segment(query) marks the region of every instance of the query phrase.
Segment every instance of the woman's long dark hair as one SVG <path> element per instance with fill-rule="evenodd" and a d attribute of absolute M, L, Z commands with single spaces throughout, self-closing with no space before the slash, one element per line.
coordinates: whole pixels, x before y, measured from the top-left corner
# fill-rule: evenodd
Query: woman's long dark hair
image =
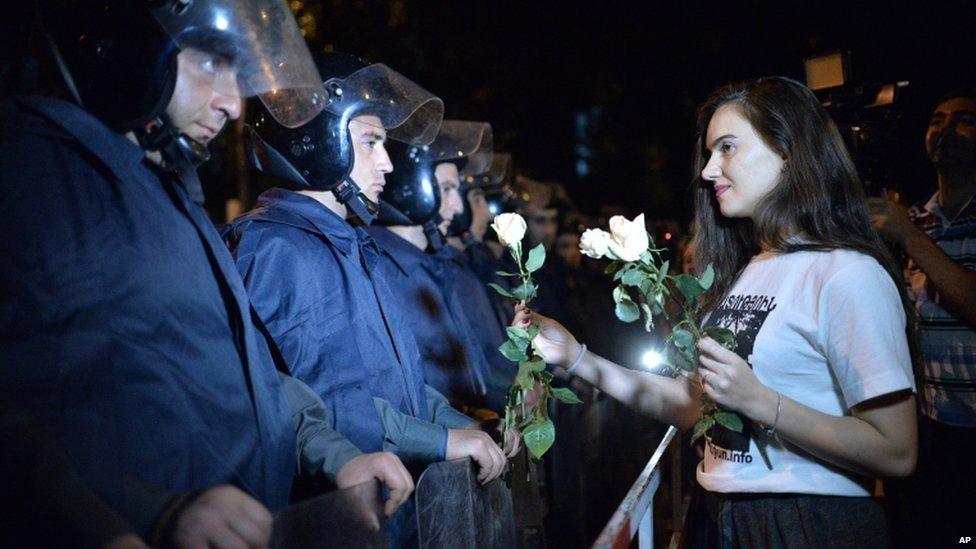
<path fill-rule="evenodd" d="M 768 77 L 749 82 L 729 85 L 716 90 L 699 110 L 697 126 L 698 136 L 694 156 L 695 252 L 697 272 L 707 263 L 712 263 L 715 273 L 714 284 L 702 299 L 703 311 L 710 311 L 717 307 L 753 256 L 763 249 L 786 253 L 805 250 L 827 251 L 837 249 L 849 249 L 871 256 L 889 273 L 899 291 L 907 319 L 907 332 L 917 377 L 917 314 L 907 294 L 901 271 L 871 224 L 864 190 L 851 158 L 835 125 L 814 94 L 805 86 L 791 79 L 780 77 Z M 711 183 L 700 176 L 710 154 L 705 141 L 708 126 L 716 110 L 728 104 L 749 122 L 766 145 L 785 160 L 780 181 L 757 205 L 754 219 L 722 217 Z M 798 234 L 805 236 L 803 243 L 789 237 Z"/>

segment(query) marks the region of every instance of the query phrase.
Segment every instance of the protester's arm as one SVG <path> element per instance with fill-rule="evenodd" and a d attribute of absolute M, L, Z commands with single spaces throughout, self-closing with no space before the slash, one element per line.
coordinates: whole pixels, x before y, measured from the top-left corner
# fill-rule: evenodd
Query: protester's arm
<path fill-rule="evenodd" d="M 948 255 L 930 238 L 912 223 L 905 208 L 895 203 L 882 199 L 874 198 L 869 200 L 872 221 L 885 239 L 901 247 L 926 275 L 939 293 L 942 300 L 940 305 L 965 321 L 972 327 L 976 327 L 976 271 L 970 270 L 956 262 Z"/>
<path fill-rule="evenodd" d="M 513 325 L 527 328 L 533 324 L 540 326 L 540 333 L 533 342 L 547 363 L 561 367 L 556 373 L 566 375 L 563 369 L 570 366 L 580 357 L 573 374 L 628 406 L 661 421 L 683 428 L 691 428 L 700 417 L 699 402 L 700 389 L 697 383 L 691 382 L 686 377 L 674 378 L 640 372 L 622 367 L 588 350 L 584 351 L 571 333 L 558 322 L 518 305 Z"/>

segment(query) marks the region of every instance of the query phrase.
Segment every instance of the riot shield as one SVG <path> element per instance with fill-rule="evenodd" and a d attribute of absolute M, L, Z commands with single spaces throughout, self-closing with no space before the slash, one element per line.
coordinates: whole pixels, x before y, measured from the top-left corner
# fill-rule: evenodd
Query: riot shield
<path fill-rule="evenodd" d="M 378 481 L 374 480 L 346 489 L 338 490 L 288 506 L 275 514 L 270 549 L 351 547 L 362 548 L 384 548 L 388 546 L 388 537 Z"/>
<path fill-rule="evenodd" d="M 516 546 L 515 524 L 511 491 L 502 480 L 497 479 L 486 486 L 480 486 L 477 482 L 474 461 L 466 459 L 431 464 L 420 477 L 416 487 L 416 503 L 420 548 L 451 547 L 478 548 L 510 548 Z"/>

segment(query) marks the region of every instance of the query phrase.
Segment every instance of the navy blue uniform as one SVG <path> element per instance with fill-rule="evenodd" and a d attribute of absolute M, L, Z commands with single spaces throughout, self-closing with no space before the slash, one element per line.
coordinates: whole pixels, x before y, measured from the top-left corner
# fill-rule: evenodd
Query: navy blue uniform
<path fill-rule="evenodd" d="M 433 395 L 427 390 L 416 344 L 390 287 L 372 272 L 386 254 L 362 228 L 355 227 L 309 196 L 277 188 L 262 193 L 254 210 L 234 221 L 224 233 L 254 305 L 278 344 L 294 375 L 308 384 L 332 410 L 337 429 L 364 451 L 392 450 L 405 461 L 428 462 L 443 459 L 448 427 L 462 427 L 472 421 L 450 410 L 440 395 Z"/>
<path fill-rule="evenodd" d="M 286 504 L 298 460 L 293 422 L 267 344 L 251 322 L 247 296 L 232 259 L 205 214 L 177 181 L 162 177 L 144 161 L 143 150 L 84 111 L 63 101 L 34 98 L 0 104 L 0 250 L 0 361 L 4 366 L 3 395 L 37 418 L 53 433 L 85 481 L 143 532 L 173 492 L 201 490 L 226 482 L 241 487 L 273 510 Z M 136 497 L 160 488 L 159 498 Z"/>
<path fill-rule="evenodd" d="M 448 398 L 457 407 L 465 406 L 477 408 L 487 408 L 488 370 L 483 351 L 471 325 L 459 302 L 453 298 L 460 268 L 448 254 L 453 248 L 446 247 L 435 254 L 428 254 L 385 227 L 371 226 L 368 231 L 393 259 L 382 264 L 379 271 L 397 290 L 398 305 L 409 319 L 408 325 L 418 344 L 425 375 L 429 383 Z"/>

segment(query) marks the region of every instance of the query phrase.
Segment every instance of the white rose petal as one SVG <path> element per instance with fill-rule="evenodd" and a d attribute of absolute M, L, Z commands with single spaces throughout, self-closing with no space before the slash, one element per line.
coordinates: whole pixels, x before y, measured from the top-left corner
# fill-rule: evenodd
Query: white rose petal
<path fill-rule="evenodd" d="M 516 213 L 504 213 L 496 216 L 491 226 L 497 235 L 500 242 L 504 245 L 509 247 L 521 241 L 525 234 L 527 227 L 526 222 L 522 216 Z"/>
<path fill-rule="evenodd" d="M 650 245 L 644 221 L 644 214 L 640 214 L 632 221 L 628 221 L 624 216 L 615 216 L 610 219 L 609 225 L 611 238 L 608 244 L 609 251 L 623 261 L 637 261 Z"/>
<path fill-rule="evenodd" d="M 611 235 L 605 231 L 600 229 L 588 229 L 581 235 L 579 248 L 582 254 L 592 258 L 599 259 L 605 256 L 607 252 L 609 243 L 611 239 Z"/>

